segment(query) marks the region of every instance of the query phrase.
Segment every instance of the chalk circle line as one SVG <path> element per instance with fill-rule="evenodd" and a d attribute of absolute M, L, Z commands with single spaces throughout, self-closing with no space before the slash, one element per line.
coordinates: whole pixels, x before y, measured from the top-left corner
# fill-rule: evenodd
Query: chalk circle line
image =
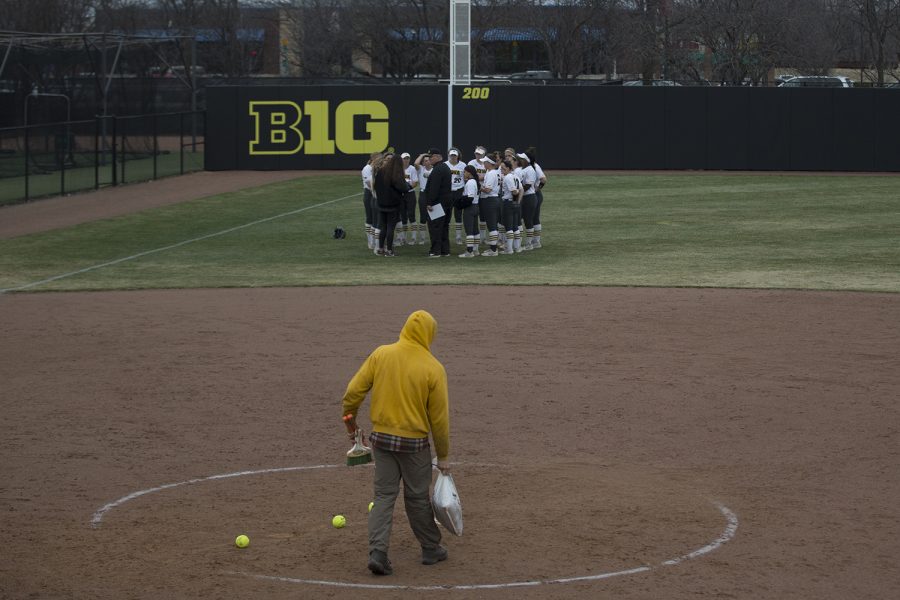
<path fill-rule="evenodd" d="M 358 583 L 265 575 L 235 571 L 223 571 L 225 575 L 247 577 L 263 581 L 359 589 L 429 591 L 446 590 L 479 590 L 512 588 L 596 581 L 647 572 L 663 567 L 673 566 L 709 554 L 734 538 L 739 526 L 738 516 L 722 503 L 713 500 L 714 505 L 726 520 L 725 528 L 719 536 L 709 543 L 688 553 L 651 565 L 642 565 L 627 569 L 574 577 L 494 583 L 447 585 L 417 585 Z M 92 515 L 91 526 L 94 530 L 100 527 L 105 516 L 112 510 L 132 500 L 154 493 L 180 487 L 246 476 L 342 468 L 347 466 L 340 464 L 323 464 L 317 465 L 288 467 L 243 471 L 214 475 L 167 484 L 131 493 L 101 507 Z M 467 462 L 471 466 L 486 466 Z"/>

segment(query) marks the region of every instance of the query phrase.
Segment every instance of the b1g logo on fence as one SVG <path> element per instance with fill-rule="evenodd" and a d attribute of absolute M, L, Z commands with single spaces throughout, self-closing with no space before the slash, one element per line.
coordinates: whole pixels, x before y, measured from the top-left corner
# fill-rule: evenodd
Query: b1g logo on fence
<path fill-rule="evenodd" d="M 387 147 L 389 138 L 389 111 L 386 105 L 379 101 L 348 100 L 340 103 L 335 110 L 333 128 L 335 137 L 331 137 L 330 107 L 328 101 L 304 101 L 303 105 L 290 101 L 250 101 L 249 113 L 253 120 L 253 138 L 249 144 L 249 155 L 293 155 L 302 152 L 307 155 L 331 155 L 338 151 L 345 154 L 367 154 L 380 151 Z M 365 137 L 356 138 L 356 120 L 364 117 Z M 304 119 L 308 126 L 308 137 L 304 137 L 300 127 Z"/>

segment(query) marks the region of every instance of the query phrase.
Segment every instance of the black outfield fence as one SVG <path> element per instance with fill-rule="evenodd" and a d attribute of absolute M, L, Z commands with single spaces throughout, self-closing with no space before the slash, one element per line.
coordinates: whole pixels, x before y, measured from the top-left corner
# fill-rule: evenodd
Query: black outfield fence
<path fill-rule="evenodd" d="M 0 205 L 20 202 L 39 197 L 65 194 L 132 182 L 149 180 L 203 169 L 206 119 L 203 111 L 143 115 L 99 117 L 88 120 L 58 122 L 0 129 Z"/>
<path fill-rule="evenodd" d="M 468 161 L 476 144 L 492 149 L 536 147 L 543 166 L 554 169 L 655 169 L 819 171 L 900 171 L 900 89 L 870 88 L 801 88 L 570 86 L 458 86 L 453 89 L 454 144 Z M 390 146 L 414 155 L 432 146 L 443 147 L 447 141 L 446 86 L 319 86 L 224 86 L 207 88 L 207 110 L 211 123 L 206 161 L 207 170 L 248 169 L 361 169 L 367 154 Z"/>

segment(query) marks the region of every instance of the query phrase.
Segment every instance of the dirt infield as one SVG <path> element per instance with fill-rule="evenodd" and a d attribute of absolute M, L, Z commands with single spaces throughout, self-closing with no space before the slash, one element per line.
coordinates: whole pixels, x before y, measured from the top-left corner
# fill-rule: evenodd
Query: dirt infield
<path fill-rule="evenodd" d="M 900 368 L 900 296 L 875 294 L 663 289 L 392 287 L 387 288 L 214 290 L 9 295 L 0 297 L 2 408 L 0 500 L 3 559 L 0 563 L 0 597 L 153 598 L 353 598 L 375 594 L 380 598 L 892 598 L 900 587 L 900 443 Z M 372 470 L 339 466 L 347 446 L 339 419 L 339 400 L 349 377 L 374 345 L 394 340 L 409 310 L 428 308 L 440 323 L 434 351 L 447 367 L 451 387 L 452 453 L 467 522 L 463 538 L 445 537 L 451 559 L 433 567 L 420 566 L 408 526 L 398 510 L 392 548 L 395 576 L 375 580 L 365 569 L 365 522 Z M 493 306 L 514 293 L 516 309 L 463 311 L 460 306 Z M 352 588 L 347 585 L 444 586 L 425 590 Z M 251 536 L 251 548 L 239 551 L 231 543 L 239 532 Z M 345 530 L 330 528 L 335 512 L 348 516 Z"/>

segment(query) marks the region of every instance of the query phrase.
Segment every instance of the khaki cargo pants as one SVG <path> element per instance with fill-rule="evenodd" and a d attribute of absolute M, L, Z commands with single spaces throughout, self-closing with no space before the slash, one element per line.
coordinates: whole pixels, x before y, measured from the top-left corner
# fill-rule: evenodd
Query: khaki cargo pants
<path fill-rule="evenodd" d="M 393 519 L 394 506 L 399 492 L 399 483 L 403 480 L 404 501 L 406 513 L 413 532 L 423 549 L 432 549 L 440 544 L 441 534 L 435 522 L 430 496 L 430 486 L 432 479 L 431 453 L 429 447 L 417 453 L 392 452 L 373 448 L 375 463 L 374 490 L 374 505 L 368 519 L 369 543 L 369 551 L 377 550 L 388 553 Z"/>

